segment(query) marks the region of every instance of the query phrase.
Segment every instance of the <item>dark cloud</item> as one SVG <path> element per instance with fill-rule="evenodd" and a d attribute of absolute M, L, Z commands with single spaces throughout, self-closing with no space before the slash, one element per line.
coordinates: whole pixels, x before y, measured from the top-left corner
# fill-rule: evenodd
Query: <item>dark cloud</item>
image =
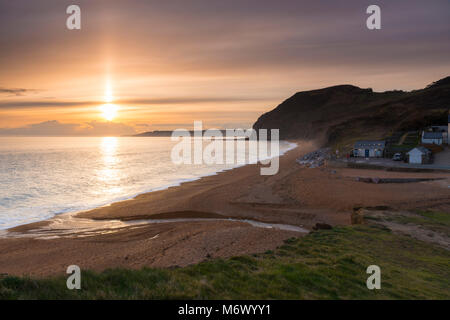
<path fill-rule="evenodd" d="M 50 101 L 43 100 L 39 101 L 0 101 L 0 109 L 22 109 L 35 108 L 58 107 L 74 107 L 87 106 L 97 104 L 101 104 L 101 102 L 92 102 L 86 101 L 82 102 L 74 101 Z"/>
<path fill-rule="evenodd" d="M 27 93 L 34 93 L 38 91 L 33 89 L 15 88 L 8 88 L 0 87 L 0 94 L 4 94 L 18 96 L 22 96 L 26 94 Z"/>
<path fill-rule="evenodd" d="M 268 98 L 246 97 L 174 97 L 172 98 L 137 99 L 116 100 L 114 103 L 120 105 L 130 106 L 134 105 L 138 106 L 153 105 L 190 104 L 215 103 L 261 101 L 266 101 Z M 41 100 L 39 101 L 0 101 L 0 109 L 16 109 L 39 108 L 64 107 L 84 107 L 96 105 L 101 105 L 105 103 L 104 101 L 60 101 L 54 100 L 50 101 L 46 100 Z"/>
<path fill-rule="evenodd" d="M 180 97 L 166 98 L 144 99 L 117 100 L 117 103 L 127 105 L 159 105 L 182 104 L 190 104 L 213 103 L 239 102 L 258 101 L 264 101 L 268 98 L 252 97 L 241 97 L 235 96 L 233 97 Z"/>

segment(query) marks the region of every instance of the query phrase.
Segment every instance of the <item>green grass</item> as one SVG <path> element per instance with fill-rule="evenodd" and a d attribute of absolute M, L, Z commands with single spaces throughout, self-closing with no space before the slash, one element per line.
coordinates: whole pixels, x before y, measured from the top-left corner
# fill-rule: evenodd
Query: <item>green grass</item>
<path fill-rule="evenodd" d="M 256 255 L 212 260 L 184 268 L 128 270 L 120 269 L 107 270 L 101 273 L 82 271 L 82 290 L 67 290 L 65 276 L 45 279 L 36 279 L 9 277 L 0 280 L 0 298 L 5 299 L 450 299 L 450 251 L 405 236 L 394 234 L 387 229 L 375 226 L 354 226 L 337 228 L 312 233 L 300 239 L 290 239 L 282 246 L 275 250 Z M 373 264 L 381 266 L 381 290 L 368 290 L 366 286 L 366 268 Z"/>
<path fill-rule="evenodd" d="M 445 234 L 450 237 L 450 214 L 442 212 L 417 210 L 416 215 L 412 216 L 396 216 L 392 219 L 403 224 L 413 224 L 418 225 L 427 229 Z"/>

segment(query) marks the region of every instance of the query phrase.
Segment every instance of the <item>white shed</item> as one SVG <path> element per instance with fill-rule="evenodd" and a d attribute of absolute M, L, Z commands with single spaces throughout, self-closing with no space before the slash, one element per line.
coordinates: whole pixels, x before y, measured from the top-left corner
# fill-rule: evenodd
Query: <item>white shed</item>
<path fill-rule="evenodd" d="M 424 147 L 420 146 L 415 148 L 411 150 L 407 153 L 409 161 L 408 162 L 412 164 L 420 164 L 429 163 L 431 155 L 431 151 L 427 149 Z"/>

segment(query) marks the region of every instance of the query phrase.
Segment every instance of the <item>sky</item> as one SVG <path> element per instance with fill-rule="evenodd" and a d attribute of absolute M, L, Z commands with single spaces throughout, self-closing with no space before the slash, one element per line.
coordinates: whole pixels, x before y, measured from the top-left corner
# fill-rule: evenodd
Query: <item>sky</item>
<path fill-rule="evenodd" d="M 121 0 L 0 0 L 0 135 L 124 135 L 147 131 L 192 128 L 194 121 L 203 121 L 205 128 L 249 128 L 261 114 L 270 110 L 295 93 L 340 84 L 350 84 L 379 91 L 398 89 L 405 90 L 419 89 L 450 74 L 450 0 L 419 1 L 415 0 L 378 1 L 352 0 L 343 1 L 261 0 Z M 76 3 L 81 9 L 81 30 L 67 30 L 66 25 L 66 7 Z M 381 30 L 370 30 L 366 27 L 367 7 L 375 3 L 381 7 Z"/>

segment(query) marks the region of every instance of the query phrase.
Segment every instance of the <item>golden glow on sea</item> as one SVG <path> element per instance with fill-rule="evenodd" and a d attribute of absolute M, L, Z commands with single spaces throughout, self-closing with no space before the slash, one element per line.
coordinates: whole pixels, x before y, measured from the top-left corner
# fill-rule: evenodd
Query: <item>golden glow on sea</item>
<path fill-rule="evenodd" d="M 118 139 L 115 137 L 102 137 L 100 145 L 100 149 L 103 156 L 103 168 L 97 172 L 97 176 L 99 180 L 103 185 L 103 188 L 98 192 L 101 194 L 119 194 L 123 191 L 120 185 L 122 171 L 118 167 L 120 163 L 119 157 L 117 156 L 118 148 Z"/>

